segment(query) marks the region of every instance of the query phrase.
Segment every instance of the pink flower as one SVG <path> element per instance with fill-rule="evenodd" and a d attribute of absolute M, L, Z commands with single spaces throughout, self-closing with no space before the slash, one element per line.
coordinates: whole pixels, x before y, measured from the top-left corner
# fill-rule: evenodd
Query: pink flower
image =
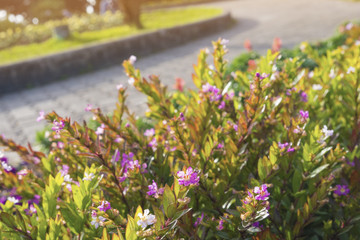
<path fill-rule="evenodd" d="M 144 132 L 144 136 L 149 137 L 151 137 L 155 135 L 155 129 L 153 128 L 149 129 L 148 129 Z"/>
<path fill-rule="evenodd" d="M 257 67 L 256 61 L 252 59 L 251 58 L 248 62 L 248 67 L 247 71 L 250 71 L 248 72 L 255 70 Z"/>
<path fill-rule="evenodd" d="M 200 179 L 197 173 L 190 167 L 189 168 L 183 171 L 179 171 L 177 172 L 177 176 L 179 179 L 179 184 L 182 185 L 186 186 L 193 185 L 198 185 Z"/>
<path fill-rule="evenodd" d="M 158 145 L 155 137 L 149 142 L 148 146 L 152 148 L 153 151 L 156 151 L 157 147 L 157 145 Z"/>
<path fill-rule="evenodd" d="M 86 112 L 88 112 L 92 110 L 92 105 L 91 104 L 87 104 L 87 107 L 85 109 Z"/>
<path fill-rule="evenodd" d="M 36 121 L 39 122 L 40 122 L 40 121 L 45 119 L 45 112 L 44 111 L 40 111 L 39 114 L 39 115 Z"/>
<path fill-rule="evenodd" d="M 111 209 L 110 203 L 107 201 L 102 201 L 100 205 L 98 207 L 99 210 L 105 212 L 110 209 Z"/>
<path fill-rule="evenodd" d="M 274 38 L 272 46 L 272 50 L 273 54 L 275 52 L 279 52 L 282 46 L 282 42 L 280 38 L 276 37 L 277 38 Z"/>
<path fill-rule="evenodd" d="M 224 227 L 223 226 L 224 220 L 221 219 L 219 222 L 219 226 L 218 224 L 217 228 L 219 231 L 223 230 Z"/>
<path fill-rule="evenodd" d="M 267 190 L 267 188 L 266 184 L 264 184 L 259 187 L 255 187 L 254 189 L 254 193 L 259 195 L 254 196 L 256 200 L 260 200 L 264 201 L 267 200 L 270 194 Z"/>
<path fill-rule="evenodd" d="M 185 82 L 182 78 L 176 78 L 175 80 L 176 82 L 174 86 L 175 89 L 179 91 L 183 92 L 184 88 Z"/>
<path fill-rule="evenodd" d="M 252 45 L 250 40 L 248 39 L 247 38 L 244 42 L 244 48 L 250 52 L 251 50 L 252 52 Z"/>
<path fill-rule="evenodd" d="M 29 173 L 29 170 L 27 169 L 23 169 L 17 172 L 18 178 L 20 180 Z"/>
<path fill-rule="evenodd" d="M 105 125 L 104 124 L 100 124 L 102 125 L 98 127 L 95 133 L 98 135 L 99 135 L 103 134 L 105 129 Z"/>

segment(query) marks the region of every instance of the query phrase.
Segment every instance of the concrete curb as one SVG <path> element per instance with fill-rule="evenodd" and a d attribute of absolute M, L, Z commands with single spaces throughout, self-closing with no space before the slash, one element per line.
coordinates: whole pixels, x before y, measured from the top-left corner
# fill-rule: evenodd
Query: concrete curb
<path fill-rule="evenodd" d="M 128 58 L 132 54 L 139 56 L 144 56 L 168 48 L 177 46 L 198 38 L 228 28 L 233 22 L 230 12 L 222 15 L 209 19 L 193 23 L 160 30 L 152 32 L 103 43 L 99 43 L 74 50 L 67 51 L 47 56 L 6 65 L 0 67 L 0 94 L 12 92 L 31 87 L 39 86 L 97 69 L 116 64 L 120 64 L 123 60 Z"/>

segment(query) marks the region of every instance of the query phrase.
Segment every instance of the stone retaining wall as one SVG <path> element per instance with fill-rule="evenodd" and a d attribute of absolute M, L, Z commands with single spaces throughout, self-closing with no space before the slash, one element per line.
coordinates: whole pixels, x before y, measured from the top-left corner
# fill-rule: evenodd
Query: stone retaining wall
<path fill-rule="evenodd" d="M 112 41 L 104 43 L 98 43 L 78 49 L 68 51 L 7 65 L 0 66 L 0 94 L 7 93 L 23 89 L 37 86 L 67 78 L 71 76 L 120 63 L 131 55 L 143 56 L 168 48 L 183 44 L 197 38 L 225 29 L 231 25 L 233 21 L 229 12 L 214 18 L 190 24 L 169 28 Z"/>

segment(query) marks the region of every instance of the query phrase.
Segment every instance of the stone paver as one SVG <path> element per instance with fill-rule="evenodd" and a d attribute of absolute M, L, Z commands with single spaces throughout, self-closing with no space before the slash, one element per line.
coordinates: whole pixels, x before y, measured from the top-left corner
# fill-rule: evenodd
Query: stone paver
<path fill-rule="evenodd" d="M 237 23 L 233 28 L 191 42 L 184 45 L 144 57 L 140 56 L 135 65 L 142 70 L 143 77 L 153 74 L 159 75 L 163 82 L 171 88 L 177 76 L 184 79 L 188 87 L 192 87 L 191 74 L 193 70 L 192 66 L 196 61 L 197 54 L 200 48 L 211 47 L 211 41 L 217 40 L 219 36 L 231 40 L 228 45 L 229 51 L 228 59 L 232 59 L 244 51 L 243 46 L 244 39 L 250 39 L 255 50 L 264 53 L 271 45 L 274 37 L 281 37 L 284 47 L 292 47 L 306 40 L 312 41 L 324 39 L 333 35 L 337 26 L 344 21 L 359 19 L 360 4 L 348 1 L 328 0 L 236 0 L 207 4 L 205 5 L 220 7 L 231 12 Z M 44 128 L 45 123 L 36 123 L 36 116 L 40 110 L 48 111 L 55 110 L 65 116 L 70 116 L 75 120 L 89 119 L 92 115 L 83 111 L 87 103 L 104 108 L 108 112 L 116 103 L 116 84 L 127 85 L 127 78 L 123 72 L 121 65 L 122 59 L 117 62 L 113 67 L 50 84 L 43 87 L 21 91 L 0 97 L 0 132 L 22 144 L 29 142 L 34 142 L 36 130 Z M 128 106 L 139 115 L 143 115 L 146 108 L 145 102 L 146 98 L 130 88 L 128 92 Z"/>

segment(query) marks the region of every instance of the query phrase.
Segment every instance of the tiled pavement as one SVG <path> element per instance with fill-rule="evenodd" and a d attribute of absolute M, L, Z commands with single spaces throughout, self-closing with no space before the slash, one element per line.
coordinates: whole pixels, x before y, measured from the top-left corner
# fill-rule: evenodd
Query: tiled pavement
<path fill-rule="evenodd" d="M 192 65 L 196 62 L 196 56 L 200 48 L 211 47 L 211 40 L 215 40 L 220 36 L 230 40 L 228 47 L 230 51 L 228 58 L 232 59 L 243 51 L 243 43 L 246 38 L 251 40 L 256 51 L 262 52 L 271 47 L 272 39 L 279 36 L 282 40 L 284 47 L 291 47 L 305 40 L 313 41 L 323 39 L 332 35 L 339 24 L 346 20 L 360 19 L 360 4 L 348 1 L 328 0 L 234 0 L 208 4 L 210 6 L 218 6 L 230 11 L 237 22 L 233 28 L 196 40 L 184 45 L 144 57 L 139 57 L 135 66 L 141 69 L 144 77 L 153 74 L 160 75 L 163 82 L 171 87 L 174 83 L 176 76 L 184 79 L 188 87 L 193 86 L 191 82 Z M 79 76 L 73 77 L 63 81 L 36 88 L 0 96 L 0 133 L 21 143 L 34 142 L 35 136 L 35 131 L 42 129 L 46 123 L 35 122 L 39 111 L 43 110 L 47 112 L 54 110 L 63 116 L 70 116 L 75 120 L 89 119 L 92 115 L 83 111 L 88 103 L 101 107 L 105 112 L 112 109 L 116 101 L 116 84 L 127 84 L 127 79 L 121 67 L 122 58 L 113 67 Z M 142 115 L 146 109 L 145 98 L 130 87 L 128 102 L 129 107 L 138 114 Z"/>

